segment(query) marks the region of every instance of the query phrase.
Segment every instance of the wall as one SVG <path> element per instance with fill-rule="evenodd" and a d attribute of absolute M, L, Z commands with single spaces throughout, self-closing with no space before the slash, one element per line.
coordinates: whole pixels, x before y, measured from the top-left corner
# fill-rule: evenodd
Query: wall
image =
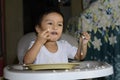
<path fill-rule="evenodd" d="M 72 16 L 78 16 L 82 11 L 82 0 L 71 0 L 71 6 L 72 14 L 71 12 Z"/>
<path fill-rule="evenodd" d="M 5 42 L 6 46 L 5 44 L 6 48 L 6 64 L 13 64 L 14 62 L 15 60 L 16 62 L 16 57 L 17 51 L 16 53 L 17 47 L 17 43 L 19 39 L 23 34 L 23 17 L 22 6 L 23 8 L 22 4 L 22 0 L 6 0 L 5 3 L 5 36 L 6 40 Z"/>
<path fill-rule="evenodd" d="M 64 7 L 60 7 L 60 9 L 64 16 L 64 23 L 65 21 L 64 26 L 64 30 L 63 31 L 67 30 L 65 29 L 67 26 L 68 20 L 70 19 L 71 15 L 71 7 L 69 6 L 62 6 Z"/>

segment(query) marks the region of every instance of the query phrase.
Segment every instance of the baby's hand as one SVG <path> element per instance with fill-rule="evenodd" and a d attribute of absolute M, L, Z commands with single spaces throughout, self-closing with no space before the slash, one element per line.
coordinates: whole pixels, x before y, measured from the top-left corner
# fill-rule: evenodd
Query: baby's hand
<path fill-rule="evenodd" d="M 51 38 L 49 36 L 50 32 L 49 34 L 49 29 L 46 30 L 38 32 L 37 40 L 41 42 L 43 43 L 41 44 L 47 43 L 45 42 Z"/>
<path fill-rule="evenodd" d="M 87 44 L 90 39 L 90 35 L 86 32 L 82 32 L 80 38 L 81 39 L 83 40 L 83 44 Z"/>

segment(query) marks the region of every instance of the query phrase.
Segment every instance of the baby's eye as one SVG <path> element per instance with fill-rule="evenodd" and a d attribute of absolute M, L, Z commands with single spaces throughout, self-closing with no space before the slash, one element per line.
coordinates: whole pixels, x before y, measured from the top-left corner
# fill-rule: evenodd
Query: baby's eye
<path fill-rule="evenodd" d="M 50 25 L 52 25 L 52 23 L 47 23 Z"/>
<path fill-rule="evenodd" d="M 63 26 L 63 24 L 58 24 L 58 26 Z"/>

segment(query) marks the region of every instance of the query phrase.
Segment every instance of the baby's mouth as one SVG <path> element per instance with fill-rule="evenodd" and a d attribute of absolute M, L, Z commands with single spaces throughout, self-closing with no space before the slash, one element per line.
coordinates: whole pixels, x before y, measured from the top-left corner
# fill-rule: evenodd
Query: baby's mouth
<path fill-rule="evenodd" d="M 55 32 L 51 32 L 52 35 L 57 35 L 59 33 Z"/>

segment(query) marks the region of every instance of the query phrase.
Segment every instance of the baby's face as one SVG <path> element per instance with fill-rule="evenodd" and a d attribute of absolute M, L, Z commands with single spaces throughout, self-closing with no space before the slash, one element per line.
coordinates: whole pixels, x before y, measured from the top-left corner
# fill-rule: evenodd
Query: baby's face
<path fill-rule="evenodd" d="M 45 30 L 48 29 L 50 38 L 50 41 L 57 41 L 61 36 L 63 28 L 63 18 L 60 14 L 53 12 L 51 13 L 50 13 L 46 15 L 45 14 L 42 20 L 41 25 L 41 27 L 40 25 L 41 30 Z"/>

